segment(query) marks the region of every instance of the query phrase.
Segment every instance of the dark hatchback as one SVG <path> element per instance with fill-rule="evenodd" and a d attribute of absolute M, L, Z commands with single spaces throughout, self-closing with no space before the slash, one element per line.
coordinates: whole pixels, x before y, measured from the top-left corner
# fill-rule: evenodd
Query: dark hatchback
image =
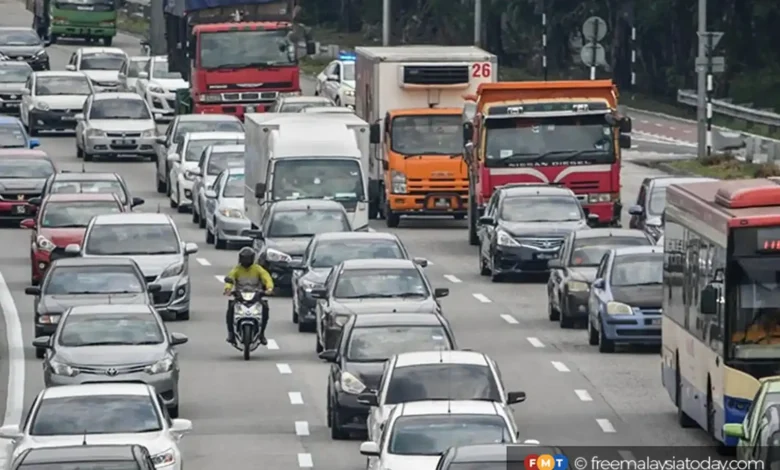
<path fill-rule="evenodd" d="M 43 42 L 36 32 L 30 28 L 18 27 L 0 27 L 0 53 L 10 60 L 27 62 L 34 71 L 50 70 L 50 60 L 45 48 L 47 44 Z"/>
<path fill-rule="evenodd" d="M 41 196 L 46 179 L 57 171 L 56 167 L 46 153 L 37 149 L 23 149 L 0 149 L 0 219 L 21 220 L 26 218 L 36 210 L 34 206 L 28 204 L 30 200 Z"/>
<path fill-rule="evenodd" d="M 566 236 L 573 231 L 580 230 L 598 222 L 598 216 L 588 216 L 582 208 L 575 194 L 569 189 L 551 186 L 519 184 L 505 186 L 495 191 L 486 208 L 484 216 L 480 218 L 477 230 L 479 241 L 479 266 L 481 275 L 490 276 L 493 282 L 499 282 L 507 275 L 529 273 L 548 273 L 548 261 L 557 258 Z"/>
<path fill-rule="evenodd" d="M 132 197 L 125 181 L 119 173 L 105 172 L 72 172 L 64 171 L 53 175 L 45 182 L 41 199 L 48 194 L 115 193 L 125 207 L 126 211 L 130 211 L 134 208 L 144 204 L 145 200 L 139 197 Z"/>
<path fill-rule="evenodd" d="M 354 315 L 346 323 L 336 348 L 320 352 L 319 357 L 331 363 L 328 384 L 327 421 L 333 439 L 347 439 L 350 432 L 365 432 L 369 406 L 357 402 L 357 396 L 365 391 L 377 390 L 387 360 L 394 355 L 406 352 L 434 350 L 457 350 L 453 332 L 447 320 L 437 314 L 409 314 L 387 313 L 388 314 Z"/>
<path fill-rule="evenodd" d="M 548 282 L 548 316 L 551 321 L 559 321 L 561 328 L 568 328 L 579 322 L 583 324 L 587 317 L 587 305 L 590 285 L 594 281 L 597 269 L 603 257 L 610 249 L 622 246 L 649 246 L 654 244 L 650 236 L 638 230 L 605 228 L 575 231 L 567 237 L 560 257 L 549 262 L 551 273 Z"/>
<path fill-rule="evenodd" d="M 139 445 L 91 445 L 85 442 L 85 445 L 35 448 L 24 450 L 10 465 L 11 470 L 79 470 L 94 470 L 99 469 L 122 470 L 155 470 L 154 463 L 146 447 Z"/>
<path fill-rule="evenodd" d="M 527 457 L 546 455 L 554 456 L 564 454 L 563 450 L 556 447 L 525 444 L 521 445 L 515 444 L 498 443 L 494 444 L 482 444 L 453 447 L 443 453 L 436 468 L 438 470 L 506 470 L 515 469 L 519 470 L 531 467 L 524 464 Z"/>

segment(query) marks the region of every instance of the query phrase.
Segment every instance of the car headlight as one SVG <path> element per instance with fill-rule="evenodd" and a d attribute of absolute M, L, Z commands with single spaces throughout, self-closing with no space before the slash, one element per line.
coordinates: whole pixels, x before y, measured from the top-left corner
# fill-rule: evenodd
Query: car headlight
<path fill-rule="evenodd" d="M 40 324 L 45 324 L 54 325 L 58 324 L 59 320 L 60 320 L 61 316 L 60 314 L 45 314 L 39 316 L 37 322 Z"/>
<path fill-rule="evenodd" d="M 52 242 L 42 235 L 39 235 L 36 239 L 36 244 L 39 250 L 41 250 L 49 252 L 53 251 L 57 246 Z"/>
<path fill-rule="evenodd" d="M 174 362 L 172 357 L 167 357 L 160 360 L 146 368 L 146 372 L 150 374 L 158 374 L 168 372 L 173 368 Z"/>
<path fill-rule="evenodd" d="M 304 291 L 308 293 L 312 292 L 312 290 L 320 286 L 320 284 L 304 279 L 303 279 L 299 281 L 300 286 L 304 289 Z"/>
<path fill-rule="evenodd" d="M 219 213 L 225 217 L 232 218 L 243 218 L 243 213 L 242 211 L 238 209 L 228 208 L 223 208 L 219 210 Z"/>
<path fill-rule="evenodd" d="M 288 262 L 292 260 L 291 256 L 287 254 L 277 250 L 269 248 L 265 253 L 265 259 L 269 261 L 275 262 L 279 262 L 286 261 Z"/>
<path fill-rule="evenodd" d="M 173 449 L 169 449 L 153 456 L 152 455 L 152 460 L 156 468 L 160 468 L 172 465 L 176 462 L 175 454 Z"/>
<path fill-rule="evenodd" d="M 40 101 L 36 101 L 34 104 L 34 108 L 39 109 L 37 110 L 47 111 L 51 108 L 50 107 L 47 103 Z"/>
<path fill-rule="evenodd" d="M 278 97 L 288 97 L 301 96 L 301 92 L 299 91 L 296 91 L 292 92 L 282 92 L 278 93 Z"/>
<path fill-rule="evenodd" d="M 608 302 L 606 310 L 607 314 L 612 315 L 631 315 L 634 313 L 632 308 L 628 305 L 623 303 L 617 302 Z"/>
<path fill-rule="evenodd" d="M 349 319 L 351 315 L 345 314 L 335 314 L 331 316 L 333 324 L 336 326 L 340 327 L 344 325 Z"/>
<path fill-rule="evenodd" d="M 87 137 L 103 137 L 105 136 L 105 132 L 101 130 L 97 129 L 89 128 L 86 132 Z"/>
<path fill-rule="evenodd" d="M 342 390 L 347 393 L 357 395 L 363 392 L 367 387 L 356 377 L 352 374 L 348 372 L 342 372 L 340 379 L 340 385 Z"/>
<path fill-rule="evenodd" d="M 177 276 L 181 274 L 184 270 L 185 265 L 183 261 L 182 262 L 178 262 L 170 266 L 164 270 L 160 276 L 162 278 Z"/>
<path fill-rule="evenodd" d="M 164 93 L 164 89 L 160 87 L 156 86 L 149 86 L 148 89 L 148 91 L 152 93 L 156 93 L 160 94 Z"/>
<path fill-rule="evenodd" d="M 407 179 L 406 175 L 400 172 L 393 170 L 391 173 L 391 178 L 392 194 L 407 194 Z"/>
<path fill-rule="evenodd" d="M 45 49 L 39 50 L 41 51 L 36 52 L 34 56 L 37 58 L 42 58 L 47 56 L 47 53 Z"/>
<path fill-rule="evenodd" d="M 348 97 L 354 97 L 355 95 L 355 91 L 351 89 L 346 89 L 348 90 L 344 90 L 344 95 Z"/>
<path fill-rule="evenodd" d="M 66 364 L 55 361 L 50 361 L 49 366 L 54 374 L 62 376 L 71 377 L 78 375 L 79 371 Z"/>
<path fill-rule="evenodd" d="M 588 194 L 588 203 L 593 203 L 612 202 L 612 195 L 609 193 L 598 193 L 594 194 Z"/>
<path fill-rule="evenodd" d="M 571 292 L 585 292 L 589 291 L 590 286 L 587 282 L 577 281 L 568 281 L 566 285 L 568 290 Z"/>
<path fill-rule="evenodd" d="M 156 135 L 156 130 L 154 129 L 150 129 L 142 132 L 142 137 L 155 137 Z"/>
<path fill-rule="evenodd" d="M 197 174 L 192 172 L 188 170 L 187 170 L 182 173 L 183 178 L 188 181 L 193 181 L 196 179 L 197 175 Z"/>
<path fill-rule="evenodd" d="M 511 236 L 506 232 L 502 230 L 497 230 L 497 239 L 496 241 L 498 245 L 505 246 L 519 246 L 520 244 Z"/>

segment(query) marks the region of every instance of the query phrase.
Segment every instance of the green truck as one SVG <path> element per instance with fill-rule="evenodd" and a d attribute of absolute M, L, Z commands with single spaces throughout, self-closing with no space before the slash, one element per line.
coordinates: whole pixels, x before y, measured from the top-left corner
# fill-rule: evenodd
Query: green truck
<path fill-rule="evenodd" d="M 60 38 L 83 38 L 88 42 L 101 41 L 106 46 L 110 46 L 117 31 L 117 0 L 26 0 L 27 10 L 33 13 L 33 22 L 32 27 L 40 37 L 54 43 Z"/>

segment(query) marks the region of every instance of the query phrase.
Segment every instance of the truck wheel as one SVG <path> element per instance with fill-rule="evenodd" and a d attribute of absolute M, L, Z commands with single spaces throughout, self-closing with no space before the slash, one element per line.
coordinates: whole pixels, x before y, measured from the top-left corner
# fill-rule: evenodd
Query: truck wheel
<path fill-rule="evenodd" d="M 58 38 L 58 36 L 54 34 L 49 34 L 49 40 L 51 44 L 55 44 L 57 42 Z"/>
<path fill-rule="evenodd" d="M 386 207 L 385 213 L 386 225 L 389 228 L 397 228 L 400 223 L 400 215 L 393 213 L 389 207 Z"/>
<path fill-rule="evenodd" d="M 469 193 L 468 218 L 469 244 L 473 246 L 479 245 L 479 239 L 477 235 L 476 222 L 477 212 L 476 208 L 476 204 L 471 195 Z"/>
<path fill-rule="evenodd" d="M 378 218 L 379 213 L 378 202 L 376 201 L 372 201 L 374 202 L 369 202 L 368 215 L 368 216 L 370 220 L 374 220 Z"/>
<path fill-rule="evenodd" d="M 113 38 L 111 37 L 105 37 L 104 36 L 103 41 L 104 46 L 109 47 L 112 45 Z"/>

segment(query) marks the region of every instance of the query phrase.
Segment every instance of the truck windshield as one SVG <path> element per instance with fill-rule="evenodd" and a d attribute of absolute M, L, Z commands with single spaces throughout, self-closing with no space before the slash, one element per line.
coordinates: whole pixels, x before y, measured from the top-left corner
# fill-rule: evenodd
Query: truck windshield
<path fill-rule="evenodd" d="M 339 159 L 328 157 L 315 157 L 310 159 L 287 159 L 277 162 L 274 168 L 274 178 L 272 194 L 273 199 L 301 199 L 305 198 L 332 199 L 340 201 L 347 201 L 362 200 L 364 196 L 362 171 L 357 161 L 350 159 Z"/>
<path fill-rule="evenodd" d="M 588 116 L 565 116 L 541 118 L 491 119 L 486 121 L 486 166 L 491 167 L 514 166 L 536 166 L 559 165 L 569 162 L 573 164 L 597 164 L 614 163 L 616 160 L 613 129 L 605 122 L 604 116 L 598 115 Z"/>
<path fill-rule="evenodd" d="M 199 35 L 200 48 L 199 66 L 204 69 L 227 69 L 279 65 L 287 65 L 296 63 L 296 54 L 294 45 L 287 37 L 289 31 L 285 30 L 263 31 L 259 30 L 251 31 L 227 31 L 203 33 Z"/>
<path fill-rule="evenodd" d="M 738 306 L 731 328 L 732 333 L 731 338 L 734 357 L 746 359 L 780 359 L 780 259 L 771 256 L 738 258 L 734 260 L 735 269 L 729 273 L 728 282 L 734 282 Z"/>
<path fill-rule="evenodd" d="M 462 131 L 460 115 L 417 115 L 413 116 L 399 116 L 392 119 L 391 126 L 391 142 L 393 151 L 406 156 L 443 155 L 456 155 L 462 153 Z"/>
<path fill-rule="evenodd" d="M 84 11 L 98 11 L 103 12 L 115 10 L 115 5 L 113 0 L 56 0 L 55 7 L 61 9 Z"/>

